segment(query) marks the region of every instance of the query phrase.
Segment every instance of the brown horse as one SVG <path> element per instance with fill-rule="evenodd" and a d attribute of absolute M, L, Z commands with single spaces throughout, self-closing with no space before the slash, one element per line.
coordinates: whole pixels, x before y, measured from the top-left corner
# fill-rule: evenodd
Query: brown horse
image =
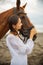
<path fill-rule="evenodd" d="M 16 2 L 17 7 L 12 8 L 0 14 L 0 39 L 6 34 L 9 29 L 8 20 L 9 17 L 16 14 L 17 15 L 21 18 L 23 26 L 22 27 L 20 31 L 21 34 L 25 37 L 29 38 L 30 32 L 31 29 L 34 28 L 33 24 L 31 22 L 27 16 L 27 15 L 24 10 L 27 3 L 23 6 L 21 8 L 20 5 L 20 0 L 17 0 L 17 4 Z M 36 38 L 36 33 L 33 38 L 34 41 Z"/>

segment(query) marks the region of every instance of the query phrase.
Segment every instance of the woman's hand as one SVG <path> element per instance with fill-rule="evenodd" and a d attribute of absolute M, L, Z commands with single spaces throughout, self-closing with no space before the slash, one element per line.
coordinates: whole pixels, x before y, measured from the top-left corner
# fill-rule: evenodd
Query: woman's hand
<path fill-rule="evenodd" d="M 37 32 L 35 28 L 31 28 L 33 29 L 30 31 L 30 39 L 33 39 L 33 37 Z"/>

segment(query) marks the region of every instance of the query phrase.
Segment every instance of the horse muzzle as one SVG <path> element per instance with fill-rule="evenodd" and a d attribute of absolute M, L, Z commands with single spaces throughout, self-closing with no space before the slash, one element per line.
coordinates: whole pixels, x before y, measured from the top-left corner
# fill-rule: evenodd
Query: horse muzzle
<path fill-rule="evenodd" d="M 34 26 L 32 26 L 28 28 L 22 28 L 20 31 L 21 34 L 25 37 L 27 37 L 27 40 L 30 36 L 30 32 L 33 27 L 34 29 Z M 35 41 L 37 37 L 37 32 L 33 37 L 33 39 L 31 40 Z"/>

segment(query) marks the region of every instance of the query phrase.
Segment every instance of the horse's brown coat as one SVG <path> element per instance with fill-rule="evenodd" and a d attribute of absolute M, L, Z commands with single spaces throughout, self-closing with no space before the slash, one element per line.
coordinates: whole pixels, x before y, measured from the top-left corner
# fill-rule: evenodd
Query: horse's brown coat
<path fill-rule="evenodd" d="M 22 20 L 23 28 L 21 29 L 21 32 L 24 32 L 24 29 L 27 29 L 34 25 L 31 22 L 27 16 L 27 15 L 25 15 L 24 8 L 25 8 L 26 4 L 24 6 L 20 7 L 20 0 L 17 0 L 17 7 L 12 8 L 0 14 L 0 40 L 7 32 L 9 30 L 8 19 L 10 16 L 17 14 L 19 17 L 22 17 L 21 19 Z M 20 13 L 20 12 L 22 12 Z M 23 28 L 25 28 L 23 29 Z M 24 18 L 23 17 L 24 17 Z"/>

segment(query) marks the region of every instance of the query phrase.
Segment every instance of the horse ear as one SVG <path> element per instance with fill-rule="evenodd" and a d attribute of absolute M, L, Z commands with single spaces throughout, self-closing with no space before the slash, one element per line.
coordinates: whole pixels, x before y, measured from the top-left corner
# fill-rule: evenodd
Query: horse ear
<path fill-rule="evenodd" d="M 27 3 L 26 1 L 25 5 L 22 6 L 23 9 L 26 7 Z"/>
<path fill-rule="evenodd" d="M 18 11 L 20 7 L 20 2 L 21 4 L 20 0 L 17 0 L 16 4 Z"/>

